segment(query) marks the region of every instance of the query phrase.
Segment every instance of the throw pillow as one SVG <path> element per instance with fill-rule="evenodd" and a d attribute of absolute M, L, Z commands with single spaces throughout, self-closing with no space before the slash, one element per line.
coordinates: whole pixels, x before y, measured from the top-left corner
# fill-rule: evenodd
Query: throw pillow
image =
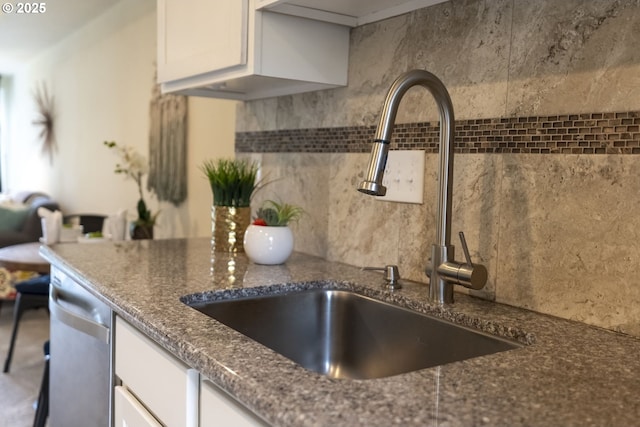
<path fill-rule="evenodd" d="M 22 227 L 24 223 L 29 212 L 29 209 L 22 206 L 21 204 L 20 207 L 14 205 L 10 206 L 4 205 L 0 205 L 0 231 L 19 231 Z"/>

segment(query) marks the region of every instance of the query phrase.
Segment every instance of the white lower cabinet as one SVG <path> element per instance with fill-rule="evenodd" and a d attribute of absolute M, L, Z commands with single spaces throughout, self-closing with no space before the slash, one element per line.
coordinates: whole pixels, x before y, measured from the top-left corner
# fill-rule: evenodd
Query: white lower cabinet
<path fill-rule="evenodd" d="M 163 425 L 170 427 L 198 427 L 198 402 L 199 374 L 163 349 L 142 333 L 119 317 L 116 317 L 115 342 L 115 373 L 122 383 L 155 418 Z"/>
<path fill-rule="evenodd" d="M 225 392 L 206 379 L 202 377 L 200 392 L 200 427 L 220 427 L 224 426 L 243 427 L 249 427 L 266 426 L 267 424 L 250 411 L 236 401 Z"/>
<path fill-rule="evenodd" d="M 122 384 L 114 388 L 114 427 L 135 427 L 164 426 L 168 427 L 263 426 L 267 424 L 222 390 L 203 377 L 199 373 L 176 358 L 134 327 L 117 316 L 115 324 L 115 354 L 114 373 Z"/>

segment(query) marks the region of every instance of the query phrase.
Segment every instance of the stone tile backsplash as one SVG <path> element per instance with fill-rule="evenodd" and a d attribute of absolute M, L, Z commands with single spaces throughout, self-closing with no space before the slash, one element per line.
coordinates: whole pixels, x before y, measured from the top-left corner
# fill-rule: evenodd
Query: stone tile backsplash
<path fill-rule="evenodd" d="M 637 149 L 611 146 L 602 150 L 618 150 L 619 154 L 598 154 L 599 150 L 586 147 L 559 146 L 545 150 L 509 148 L 495 151 L 458 153 L 455 157 L 454 176 L 453 232 L 464 231 L 474 260 L 487 265 L 489 280 L 484 290 L 471 292 L 476 296 L 588 323 L 640 336 L 640 312 L 636 303 L 640 298 L 640 222 L 633 213 L 640 212 L 640 184 Z M 424 270 L 435 235 L 435 205 L 437 185 L 438 153 L 426 152 L 424 204 L 386 203 L 355 191 L 368 166 L 369 152 L 316 152 L 299 150 L 295 152 L 238 152 L 238 156 L 249 156 L 260 161 L 263 173 L 271 183 L 255 196 L 255 207 L 264 199 L 278 198 L 303 206 L 308 214 L 294 227 L 296 250 L 357 266 L 398 264 L 403 278 L 427 282 Z M 459 242 L 452 242 L 460 251 Z"/>

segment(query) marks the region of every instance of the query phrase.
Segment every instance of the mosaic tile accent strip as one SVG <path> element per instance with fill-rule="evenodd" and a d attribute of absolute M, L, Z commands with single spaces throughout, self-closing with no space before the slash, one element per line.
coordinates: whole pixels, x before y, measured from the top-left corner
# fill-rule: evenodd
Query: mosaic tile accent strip
<path fill-rule="evenodd" d="M 455 148 L 456 153 L 520 153 L 543 154 L 640 154 L 640 111 L 542 116 L 497 118 L 462 120 L 456 121 L 455 130 L 456 139 Z M 284 130 L 236 133 L 235 150 L 241 152 L 368 152 L 375 133 L 375 126 L 353 126 L 347 127 Z M 417 149 L 432 153 L 437 152 L 439 127 L 437 122 L 421 122 L 395 125 L 391 148 L 405 150 Z"/>

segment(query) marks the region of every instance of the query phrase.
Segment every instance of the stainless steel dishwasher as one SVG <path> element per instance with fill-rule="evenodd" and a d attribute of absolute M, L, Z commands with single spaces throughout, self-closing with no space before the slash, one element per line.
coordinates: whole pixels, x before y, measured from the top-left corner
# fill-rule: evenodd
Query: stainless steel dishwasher
<path fill-rule="evenodd" d="M 50 386 L 49 427 L 107 427 L 112 425 L 110 418 L 113 386 L 111 341 L 113 343 L 112 312 L 108 306 L 77 283 L 58 268 L 52 266 L 49 307 L 51 315 L 50 324 Z"/>

